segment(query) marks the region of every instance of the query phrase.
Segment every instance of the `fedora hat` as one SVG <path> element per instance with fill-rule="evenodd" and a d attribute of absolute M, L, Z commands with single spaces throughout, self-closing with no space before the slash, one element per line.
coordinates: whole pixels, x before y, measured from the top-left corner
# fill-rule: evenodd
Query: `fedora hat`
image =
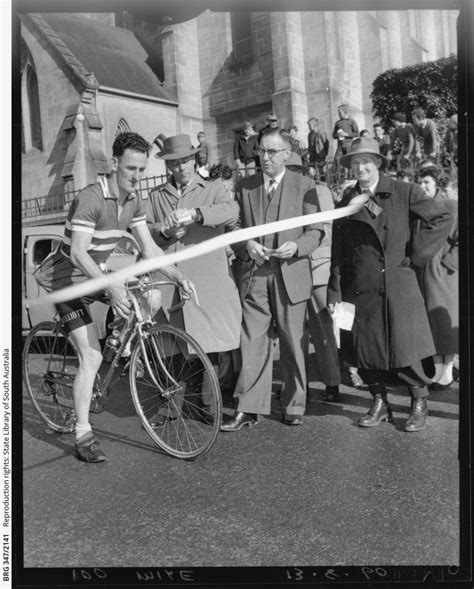
<path fill-rule="evenodd" d="M 302 171 L 306 171 L 307 167 L 303 164 L 302 159 L 300 155 L 292 151 L 290 154 L 289 158 L 286 160 L 285 165 L 286 167 L 291 166 L 291 167 L 295 167 L 302 170 Z"/>
<path fill-rule="evenodd" d="M 267 121 L 278 121 L 278 119 L 275 113 L 273 111 L 269 113 L 267 117 Z"/>
<path fill-rule="evenodd" d="M 154 156 L 158 158 L 168 160 L 174 160 L 184 158 L 194 154 L 201 150 L 201 147 L 193 148 L 189 135 L 186 134 L 176 135 L 177 136 L 168 137 L 163 140 L 163 146 L 161 151 Z"/>
<path fill-rule="evenodd" d="M 380 158 L 382 162 L 381 169 L 385 168 L 389 163 L 389 161 L 384 155 L 380 154 L 379 144 L 376 140 L 369 137 L 360 137 L 353 140 L 350 147 L 350 151 L 345 155 L 340 158 L 340 164 L 349 169 L 351 165 L 351 158 L 355 155 L 368 154 L 376 156 Z"/>

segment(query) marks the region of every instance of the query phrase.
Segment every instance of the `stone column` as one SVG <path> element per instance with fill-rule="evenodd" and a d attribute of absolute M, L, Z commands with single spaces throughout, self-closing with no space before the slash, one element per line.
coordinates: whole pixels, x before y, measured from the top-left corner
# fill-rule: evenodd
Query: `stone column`
<path fill-rule="evenodd" d="M 175 90 L 179 105 L 178 110 L 177 133 L 186 133 L 191 135 L 192 141 L 199 130 L 202 130 L 202 112 L 200 75 L 199 66 L 199 50 L 197 34 L 197 23 L 196 18 L 171 27 L 162 35 L 163 51 L 163 60 L 165 75 L 165 87 Z"/>
<path fill-rule="evenodd" d="M 402 32 L 400 21 L 400 14 L 396 11 L 387 11 L 387 15 L 388 51 L 388 60 L 389 68 L 400 68 L 403 66 L 403 62 L 402 39 L 406 39 L 407 31 Z"/>
<path fill-rule="evenodd" d="M 297 126 L 301 134 L 305 132 L 308 115 L 305 85 L 305 71 L 303 45 L 303 38 L 301 22 L 301 13 L 293 12 L 271 12 L 271 37 L 273 61 L 273 67 L 275 90 L 272 96 L 273 108 L 282 126 L 287 127 L 293 124 Z"/>

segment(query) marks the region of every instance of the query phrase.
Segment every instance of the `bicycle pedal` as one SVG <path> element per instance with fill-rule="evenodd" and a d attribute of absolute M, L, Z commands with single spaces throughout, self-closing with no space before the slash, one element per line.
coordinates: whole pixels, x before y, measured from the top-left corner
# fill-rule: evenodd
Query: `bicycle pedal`
<path fill-rule="evenodd" d="M 99 414 L 105 411 L 105 404 L 101 401 L 96 400 L 98 399 L 92 399 L 90 407 L 89 412 L 95 414 Z"/>

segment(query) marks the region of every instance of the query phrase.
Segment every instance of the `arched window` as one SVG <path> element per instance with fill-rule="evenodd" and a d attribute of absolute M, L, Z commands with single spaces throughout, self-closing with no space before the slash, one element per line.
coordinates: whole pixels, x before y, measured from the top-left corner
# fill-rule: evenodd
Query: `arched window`
<path fill-rule="evenodd" d="M 130 130 L 130 128 L 128 124 L 124 118 L 121 118 L 118 123 L 115 135 L 115 137 L 120 133 L 125 132 L 129 132 Z"/>
<path fill-rule="evenodd" d="M 232 42 L 234 55 L 234 59 L 239 60 L 244 60 L 252 58 L 252 40 L 251 17 L 250 12 L 233 12 L 231 15 L 231 22 Z"/>
<path fill-rule="evenodd" d="M 22 45 L 22 75 L 21 79 L 22 89 L 22 148 L 25 153 L 34 148 L 43 150 L 41 118 L 38 81 L 34 64 L 30 54 L 24 43 Z"/>

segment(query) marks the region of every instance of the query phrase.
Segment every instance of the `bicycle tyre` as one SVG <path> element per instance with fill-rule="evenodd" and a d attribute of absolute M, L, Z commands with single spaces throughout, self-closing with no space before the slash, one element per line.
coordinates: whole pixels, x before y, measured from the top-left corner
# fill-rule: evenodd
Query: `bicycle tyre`
<path fill-rule="evenodd" d="M 174 458 L 193 459 L 203 455 L 211 449 L 218 435 L 222 416 L 222 402 L 218 378 L 207 356 L 198 343 L 188 334 L 172 326 L 166 325 L 154 325 L 147 333 L 143 341 L 147 358 L 143 358 L 142 346 L 139 339 L 132 353 L 129 374 L 132 399 L 139 418 L 145 430 L 159 447 Z M 204 404 L 202 392 L 203 378 L 207 384 L 206 402 Z M 151 379 L 147 365 L 147 359 L 153 377 Z"/>
<path fill-rule="evenodd" d="M 53 430 L 60 433 L 70 433 L 74 430 L 76 418 L 74 409 L 72 385 L 78 368 L 78 361 L 76 352 L 66 332 L 53 321 L 45 321 L 37 324 L 33 327 L 26 338 L 22 353 L 23 379 L 29 398 L 42 421 Z M 58 329 L 60 334 L 55 335 Z"/>

